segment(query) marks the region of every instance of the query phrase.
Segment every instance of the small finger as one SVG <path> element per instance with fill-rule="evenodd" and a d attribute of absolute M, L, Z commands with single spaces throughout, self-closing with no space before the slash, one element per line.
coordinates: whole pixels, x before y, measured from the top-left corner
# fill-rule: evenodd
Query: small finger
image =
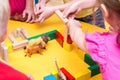
<path fill-rule="evenodd" d="M 23 18 L 25 18 L 26 14 L 25 10 L 22 15 Z"/>
<path fill-rule="evenodd" d="M 29 14 L 27 19 L 26 22 L 29 22 L 31 19 L 32 18 L 30 14 Z"/>

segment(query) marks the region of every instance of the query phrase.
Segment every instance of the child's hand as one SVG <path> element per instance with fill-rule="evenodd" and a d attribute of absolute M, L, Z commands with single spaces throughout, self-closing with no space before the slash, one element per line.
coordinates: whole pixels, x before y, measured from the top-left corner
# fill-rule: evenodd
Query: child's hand
<path fill-rule="evenodd" d="M 74 38 L 74 33 L 77 31 L 81 31 L 81 26 L 80 22 L 72 19 L 69 19 L 68 23 L 67 24 L 69 28 L 69 32 L 72 38 Z M 79 34 L 76 35 L 79 36 Z"/>
<path fill-rule="evenodd" d="M 24 19 L 27 15 L 27 19 L 26 22 L 33 23 L 35 19 L 35 15 L 33 9 L 25 9 L 23 12 L 23 17 Z"/>
<path fill-rule="evenodd" d="M 51 7 L 45 7 L 41 9 L 37 12 L 36 13 L 37 17 L 38 16 L 36 20 L 36 22 L 42 22 L 49 17 L 54 13 L 54 9 Z"/>
<path fill-rule="evenodd" d="M 73 19 L 78 13 L 79 11 L 80 13 L 81 9 L 79 6 L 79 2 L 76 2 L 70 6 L 68 6 L 68 7 L 64 9 L 63 14 L 65 18 L 72 18 Z"/>
<path fill-rule="evenodd" d="M 39 2 L 39 3 L 36 4 L 34 10 L 36 12 L 37 12 L 41 9 L 45 7 L 45 4 L 43 4 Z"/>

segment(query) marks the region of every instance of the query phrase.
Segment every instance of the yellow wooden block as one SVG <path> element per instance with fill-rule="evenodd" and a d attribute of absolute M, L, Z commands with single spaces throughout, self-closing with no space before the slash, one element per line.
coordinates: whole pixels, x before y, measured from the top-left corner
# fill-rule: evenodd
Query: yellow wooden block
<path fill-rule="evenodd" d="M 5 45 L 6 45 L 8 49 L 8 53 L 9 53 L 13 52 L 13 48 L 11 43 L 5 43 Z"/>
<path fill-rule="evenodd" d="M 77 54 L 80 58 L 81 59 L 84 61 L 84 55 L 87 53 L 79 49 L 77 52 Z"/>
<path fill-rule="evenodd" d="M 72 49 L 72 44 L 68 44 L 68 43 L 64 41 L 63 44 L 63 48 L 67 50 L 67 51 L 71 51 Z"/>
<path fill-rule="evenodd" d="M 87 53 L 85 52 L 81 50 L 80 51 L 80 47 L 79 49 L 78 46 L 74 43 L 72 43 L 72 46 L 75 51 L 75 55 L 76 53 L 80 59 L 84 61 L 84 55 Z"/>
<path fill-rule="evenodd" d="M 57 75 L 58 75 L 58 71 L 56 70 L 55 70 L 50 74 L 52 74 L 57 78 L 58 78 Z"/>
<path fill-rule="evenodd" d="M 100 74 L 98 74 L 89 79 L 90 80 L 102 80 L 102 75 Z"/>
<path fill-rule="evenodd" d="M 91 76 L 91 71 L 88 69 L 87 69 L 84 71 L 79 73 L 74 76 L 75 78 L 75 80 L 89 80 Z"/>

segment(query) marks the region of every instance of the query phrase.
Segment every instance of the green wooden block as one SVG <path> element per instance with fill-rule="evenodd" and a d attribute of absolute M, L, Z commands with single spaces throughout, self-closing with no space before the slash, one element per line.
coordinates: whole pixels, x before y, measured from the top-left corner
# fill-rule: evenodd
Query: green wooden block
<path fill-rule="evenodd" d="M 56 39 L 55 38 L 55 34 L 57 31 L 58 30 L 54 30 L 41 34 L 34 36 L 28 38 L 28 40 L 35 39 L 45 34 L 48 34 L 50 36 L 50 40 Z"/>
<path fill-rule="evenodd" d="M 97 64 L 92 58 L 89 54 L 86 53 L 84 57 L 84 63 L 85 61 L 88 65 L 92 66 Z"/>
<path fill-rule="evenodd" d="M 91 70 L 91 77 L 92 77 L 100 73 L 100 68 L 98 64 L 91 66 L 87 69 Z"/>
<path fill-rule="evenodd" d="M 50 36 L 50 40 L 56 39 L 55 38 L 55 33 L 59 31 L 55 30 L 54 30 L 46 33 Z"/>

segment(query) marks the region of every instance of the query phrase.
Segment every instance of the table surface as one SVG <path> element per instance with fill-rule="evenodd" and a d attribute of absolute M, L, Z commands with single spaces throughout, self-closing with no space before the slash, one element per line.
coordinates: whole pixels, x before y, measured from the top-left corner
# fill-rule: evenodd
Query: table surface
<path fill-rule="evenodd" d="M 13 51 L 13 52 L 8 54 L 9 58 L 8 56 L 9 65 L 10 64 L 18 69 L 22 72 L 26 74 L 32 74 L 35 80 L 43 80 L 43 77 L 51 73 L 56 70 L 57 70 L 54 62 L 54 58 L 57 58 L 59 67 L 61 68 L 62 67 L 66 68 L 72 75 L 74 75 L 88 68 L 89 67 L 84 61 L 80 59 L 76 53 L 78 48 L 77 47 L 77 46 L 73 44 L 74 47 L 73 48 L 71 52 L 67 51 L 60 46 L 57 42 L 56 40 L 50 40 L 47 45 L 47 49 L 42 51 L 42 55 L 40 54 L 34 54 L 30 57 L 24 57 L 25 54 L 23 49 Z M 42 23 L 35 23 L 31 24 L 23 22 L 13 21 L 10 20 L 8 26 L 8 33 L 11 34 L 12 30 L 16 30 L 15 29 L 20 27 L 24 27 L 27 32 L 28 32 L 30 36 L 34 36 L 40 34 L 54 30 L 58 30 L 62 35 L 64 35 L 64 31 L 65 25 L 55 14 L 48 19 Z M 82 22 L 83 27 L 83 31 L 93 32 L 95 31 L 99 31 L 101 32 L 106 30 L 96 27 L 92 25 L 85 23 Z M 90 80 L 101 80 L 101 76 L 100 74 L 91 78 Z M 5 43 L 11 43 L 9 39 L 7 38 L 5 41 Z"/>

